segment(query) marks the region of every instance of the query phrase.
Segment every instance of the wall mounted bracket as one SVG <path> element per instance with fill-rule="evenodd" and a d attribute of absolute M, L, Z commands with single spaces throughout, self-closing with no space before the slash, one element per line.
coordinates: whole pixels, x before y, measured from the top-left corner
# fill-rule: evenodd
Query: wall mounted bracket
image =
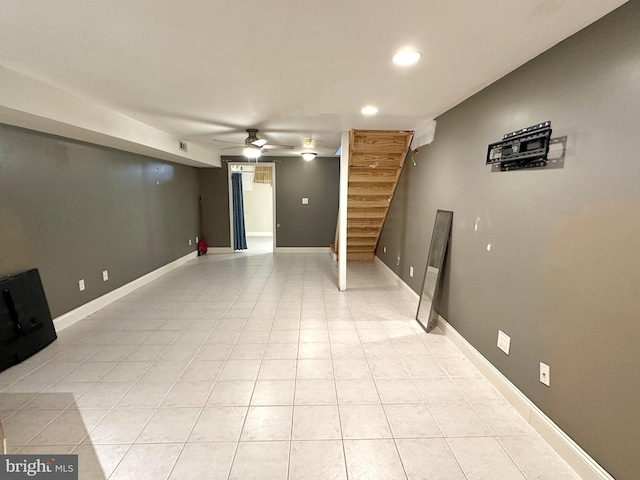
<path fill-rule="evenodd" d="M 542 167 L 547 165 L 547 158 L 552 130 L 550 121 L 546 121 L 520 130 L 505 134 L 501 141 L 489 144 L 486 159 L 486 164 L 500 164 L 500 171 L 506 171 L 525 168 L 529 168 Z"/>

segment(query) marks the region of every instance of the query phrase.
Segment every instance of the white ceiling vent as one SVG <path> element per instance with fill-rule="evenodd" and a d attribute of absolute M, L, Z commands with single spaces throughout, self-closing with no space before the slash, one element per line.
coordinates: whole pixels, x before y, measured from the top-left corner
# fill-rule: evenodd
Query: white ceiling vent
<path fill-rule="evenodd" d="M 179 140 L 179 149 L 182 151 L 187 152 L 187 143 L 185 141 Z"/>

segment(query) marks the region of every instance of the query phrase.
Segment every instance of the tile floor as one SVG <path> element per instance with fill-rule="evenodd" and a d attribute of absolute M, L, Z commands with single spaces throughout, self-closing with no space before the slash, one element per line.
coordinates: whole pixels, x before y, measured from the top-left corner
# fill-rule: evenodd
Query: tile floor
<path fill-rule="evenodd" d="M 0 374 L 0 411 L 10 453 L 78 453 L 81 479 L 111 480 L 134 479 L 291 479 L 444 479 L 549 479 L 558 480 L 578 478 L 442 334 L 423 332 L 413 320 L 416 302 L 387 278 L 375 263 L 349 266 L 349 291 L 340 294 L 336 287 L 336 267 L 328 255 L 268 254 L 203 255 L 63 331 L 56 342 L 32 358 Z"/>

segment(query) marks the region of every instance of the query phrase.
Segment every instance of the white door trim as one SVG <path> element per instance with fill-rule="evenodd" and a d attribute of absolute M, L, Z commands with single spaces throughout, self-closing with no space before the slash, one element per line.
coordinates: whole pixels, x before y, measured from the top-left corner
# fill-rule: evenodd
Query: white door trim
<path fill-rule="evenodd" d="M 228 195 L 229 217 L 230 249 L 233 251 L 234 241 L 233 209 L 232 188 L 231 176 L 232 172 L 232 166 L 235 165 L 242 166 L 251 164 L 248 162 L 227 162 L 228 178 Z M 276 237 L 277 233 L 276 210 L 276 172 L 275 163 L 269 162 L 258 162 L 257 165 L 264 166 L 270 166 L 272 170 L 272 213 L 273 221 L 272 252 L 276 253 Z M 256 165 L 255 163 L 250 165 Z"/>

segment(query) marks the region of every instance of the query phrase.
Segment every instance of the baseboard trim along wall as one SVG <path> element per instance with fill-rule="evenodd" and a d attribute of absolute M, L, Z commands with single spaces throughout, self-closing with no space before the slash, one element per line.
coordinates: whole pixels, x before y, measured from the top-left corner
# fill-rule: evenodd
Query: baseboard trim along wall
<path fill-rule="evenodd" d="M 208 247 L 207 252 L 208 253 L 215 254 L 219 254 L 234 253 L 234 250 L 230 247 Z"/>
<path fill-rule="evenodd" d="M 319 254 L 330 253 L 330 247 L 276 247 L 275 253 L 292 253 L 313 254 Z"/>
<path fill-rule="evenodd" d="M 439 315 L 438 322 L 438 327 L 481 372 L 540 435 L 576 472 L 584 480 L 615 480 L 612 476 L 607 472 L 545 414 L 514 385 L 443 318 Z"/>
<path fill-rule="evenodd" d="M 479 370 L 518 412 L 540 435 L 576 472 L 584 480 L 616 480 L 607 472 L 529 399 L 442 317 L 438 315 L 438 327 Z M 396 273 L 376 256 L 375 261 L 397 286 L 410 293 L 417 303 L 419 296 Z"/>
<path fill-rule="evenodd" d="M 273 234 L 272 232 L 246 232 L 246 236 L 253 236 L 251 237 L 260 236 L 265 236 L 269 237 L 274 235 Z"/>
<path fill-rule="evenodd" d="M 197 252 L 192 252 L 184 256 L 147 274 L 132 281 L 118 288 L 58 317 L 53 320 L 56 331 L 60 331 L 68 327 L 127 295 L 132 292 L 193 259 L 197 257 Z"/>
<path fill-rule="evenodd" d="M 378 264 L 382 269 L 395 283 L 395 285 L 403 289 L 407 293 L 414 298 L 416 302 L 419 300 L 419 295 L 407 284 L 389 267 L 378 257 L 376 255 L 374 258 L 374 262 Z M 416 305 L 416 311 L 417 309 L 417 303 Z"/>

